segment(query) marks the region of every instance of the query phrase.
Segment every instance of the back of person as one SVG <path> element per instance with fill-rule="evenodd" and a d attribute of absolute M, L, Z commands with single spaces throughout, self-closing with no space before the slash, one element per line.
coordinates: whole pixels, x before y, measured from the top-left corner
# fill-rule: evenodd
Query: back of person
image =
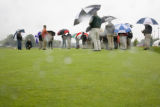
<path fill-rule="evenodd" d="M 83 41 L 86 41 L 87 39 L 86 35 L 82 35 L 81 38 Z"/>
<path fill-rule="evenodd" d="M 20 33 L 18 33 L 17 36 L 17 40 L 22 40 L 22 37 Z"/>
<path fill-rule="evenodd" d="M 32 44 L 31 40 L 27 40 L 26 45 L 26 49 L 28 49 L 32 48 Z"/>
<path fill-rule="evenodd" d="M 67 35 L 67 38 L 71 38 L 72 36 L 69 32 Z"/>
<path fill-rule="evenodd" d="M 132 39 L 133 35 L 133 33 L 132 32 L 128 32 L 127 36 L 128 35 L 127 37 L 130 39 Z"/>
<path fill-rule="evenodd" d="M 39 37 L 39 41 L 43 41 L 42 35 L 40 33 Z"/>
<path fill-rule="evenodd" d="M 92 16 L 91 22 L 90 23 L 90 27 L 93 28 L 100 28 L 102 23 L 102 21 L 100 17 L 98 16 Z"/>
<path fill-rule="evenodd" d="M 113 24 L 111 23 L 109 23 L 109 24 L 105 26 L 106 34 L 109 35 L 114 35 L 114 32 L 115 28 Z"/>
<path fill-rule="evenodd" d="M 150 25 L 146 24 L 145 27 L 144 31 L 142 32 L 145 34 L 151 34 L 152 32 L 152 27 Z"/>

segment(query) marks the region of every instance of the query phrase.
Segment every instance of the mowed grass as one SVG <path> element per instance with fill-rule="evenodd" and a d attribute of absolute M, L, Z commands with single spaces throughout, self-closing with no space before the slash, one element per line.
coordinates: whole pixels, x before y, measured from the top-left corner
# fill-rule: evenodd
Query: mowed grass
<path fill-rule="evenodd" d="M 100 52 L 94 52 L 90 50 L 86 49 L 78 49 L 80 50 L 72 49 L 69 50 L 65 49 L 57 49 L 42 51 L 44 50 L 33 49 L 29 51 L 25 50 L 20 51 L 13 49 L 5 49 L 1 48 L 0 51 L 0 107 L 160 107 L 160 54 L 159 47 L 153 50 L 145 51 L 141 48 L 133 48 L 129 50 L 112 50 L 114 51 L 103 50 Z"/>

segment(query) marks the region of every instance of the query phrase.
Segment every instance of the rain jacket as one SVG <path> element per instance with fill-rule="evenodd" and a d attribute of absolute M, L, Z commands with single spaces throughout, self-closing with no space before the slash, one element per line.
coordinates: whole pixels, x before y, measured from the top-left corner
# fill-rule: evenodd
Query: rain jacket
<path fill-rule="evenodd" d="M 90 19 L 90 23 L 89 23 L 91 28 L 101 28 L 102 21 L 100 17 L 98 16 L 92 16 L 91 21 Z"/>
<path fill-rule="evenodd" d="M 152 26 L 151 26 L 147 24 L 145 25 L 145 29 L 141 32 L 145 34 L 143 35 L 147 34 L 151 34 L 152 32 Z"/>
<path fill-rule="evenodd" d="M 107 24 L 105 27 L 105 31 L 106 35 L 114 35 L 115 26 L 111 23 Z"/>
<path fill-rule="evenodd" d="M 22 35 L 19 33 L 17 33 L 17 40 L 21 40 L 22 42 Z"/>

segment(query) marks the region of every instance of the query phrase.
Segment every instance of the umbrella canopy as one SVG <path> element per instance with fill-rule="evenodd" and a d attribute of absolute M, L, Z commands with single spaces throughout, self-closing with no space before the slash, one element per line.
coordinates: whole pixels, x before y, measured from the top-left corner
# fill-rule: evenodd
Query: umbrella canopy
<path fill-rule="evenodd" d="M 20 29 L 16 31 L 13 37 L 14 39 L 15 37 L 16 36 L 18 32 L 23 33 L 25 33 L 25 30 L 24 29 Z"/>
<path fill-rule="evenodd" d="M 82 9 L 80 12 L 80 14 L 79 12 L 74 21 L 74 25 L 76 25 L 80 23 L 83 17 L 87 15 L 87 13 Z"/>
<path fill-rule="evenodd" d="M 100 10 L 101 6 L 102 5 L 91 5 L 86 7 L 85 6 L 84 10 L 87 14 L 88 15 L 92 16 L 93 15 L 99 10 Z"/>
<path fill-rule="evenodd" d="M 41 35 L 41 32 L 38 32 L 38 36 Z"/>
<path fill-rule="evenodd" d="M 124 24 L 119 24 L 115 25 L 115 31 L 113 32 L 118 33 L 126 33 L 131 31 L 131 28 L 128 26 Z"/>
<path fill-rule="evenodd" d="M 88 37 L 88 34 L 86 33 L 80 32 L 75 34 L 71 37 L 74 38 L 76 38 L 76 36 L 79 40 L 83 34 L 84 35 L 87 37 Z"/>
<path fill-rule="evenodd" d="M 78 33 L 76 33 L 72 35 L 72 38 L 75 38 L 77 34 Z"/>
<path fill-rule="evenodd" d="M 51 36 L 55 36 L 55 32 L 53 31 L 47 31 Z"/>
<path fill-rule="evenodd" d="M 102 23 L 109 21 L 111 21 L 117 18 L 113 16 L 104 16 L 100 19 L 102 19 Z"/>
<path fill-rule="evenodd" d="M 40 33 L 39 31 L 37 35 L 35 35 L 36 41 L 35 39 L 37 45 L 39 42 L 39 36 L 41 35 L 41 31 Z"/>
<path fill-rule="evenodd" d="M 80 11 L 80 14 L 79 12 L 74 21 L 74 25 L 76 25 L 80 23 L 82 21 L 83 17 L 87 16 L 91 16 L 95 14 L 99 9 L 100 11 L 101 5 L 91 5 L 89 6 L 88 6 L 84 8 Z"/>
<path fill-rule="evenodd" d="M 37 45 L 39 42 L 38 38 L 40 37 L 37 35 L 35 35 L 36 40 L 35 41 Z"/>
<path fill-rule="evenodd" d="M 69 31 L 68 29 L 63 29 L 61 30 L 56 34 L 59 35 L 63 35 L 70 32 Z"/>
<path fill-rule="evenodd" d="M 142 18 L 137 21 L 137 24 L 147 24 L 158 25 L 158 23 L 155 19 L 147 17 L 146 18 Z"/>
<path fill-rule="evenodd" d="M 128 23 L 126 23 L 124 24 L 131 28 L 133 28 L 133 25 Z"/>

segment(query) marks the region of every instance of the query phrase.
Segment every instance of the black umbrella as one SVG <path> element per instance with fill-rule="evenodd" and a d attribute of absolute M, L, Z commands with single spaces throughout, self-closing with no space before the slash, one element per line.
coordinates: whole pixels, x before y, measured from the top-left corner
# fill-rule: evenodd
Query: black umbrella
<path fill-rule="evenodd" d="M 74 25 L 75 25 L 79 24 L 82 20 L 83 17 L 87 16 L 91 16 L 95 14 L 99 9 L 100 11 L 101 5 L 91 5 L 89 6 L 88 6 L 82 9 L 78 15 L 76 17 L 74 21 Z"/>
<path fill-rule="evenodd" d="M 113 16 L 104 16 L 100 19 L 102 19 L 102 23 L 109 21 L 111 21 L 117 18 Z"/>
<path fill-rule="evenodd" d="M 53 31 L 47 31 L 51 36 L 55 36 L 55 32 Z"/>
<path fill-rule="evenodd" d="M 16 31 L 13 37 L 14 39 L 15 37 L 16 36 L 18 32 L 23 33 L 25 33 L 25 30 L 24 29 L 20 29 Z"/>

